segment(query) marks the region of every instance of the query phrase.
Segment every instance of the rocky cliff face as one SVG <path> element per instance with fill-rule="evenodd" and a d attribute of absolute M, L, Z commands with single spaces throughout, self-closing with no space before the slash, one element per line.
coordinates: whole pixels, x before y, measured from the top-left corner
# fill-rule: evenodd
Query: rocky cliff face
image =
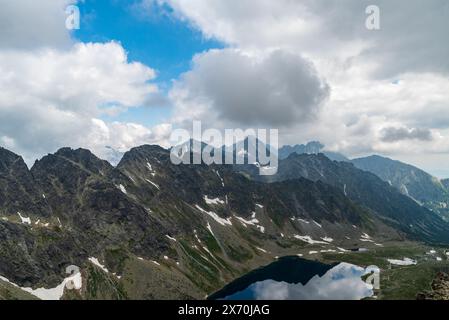
<path fill-rule="evenodd" d="M 420 300 L 449 300 L 449 275 L 446 273 L 440 272 L 433 281 L 431 285 L 432 290 L 431 291 L 418 294 L 417 299 Z"/>
<path fill-rule="evenodd" d="M 19 156 L 5 149 L 0 148 L 0 217 L 7 213 L 15 215 L 20 219 L 19 213 L 24 217 L 32 214 L 38 216 L 49 217 L 52 212 L 46 200 L 44 193 L 35 182 L 23 159 Z"/>

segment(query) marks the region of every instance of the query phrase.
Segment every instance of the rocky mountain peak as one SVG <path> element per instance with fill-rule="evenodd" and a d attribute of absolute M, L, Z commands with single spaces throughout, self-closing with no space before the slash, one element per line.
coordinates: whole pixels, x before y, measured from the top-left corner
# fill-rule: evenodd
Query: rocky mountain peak
<path fill-rule="evenodd" d="M 6 149 L 0 147 L 0 216 L 15 216 L 19 213 L 26 215 L 32 215 L 47 216 L 50 214 L 50 210 L 46 204 L 44 193 L 36 184 L 34 179 L 24 161 L 21 157 Z"/>
<path fill-rule="evenodd" d="M 125 165 L 130 162 L 139 161 L 147 162 L 151 158 L 159 160 L 165 158 L 169 155 L 169 151 L 159 146 L 155 145 L 145 145 L 133 148 L 129 151 L 124 154 L 122 159 L 118 165 L 119 168 Z"/>
<path fill-rule="evenodd" d="M 26 165 L 23 160 L 20 156 L 4 148 L 0 147 L 0 173 L 4 173 L 12 169 L 12 167 L 25 167 L 26 169 Z"/>
<path fill-rule="evenodd" d="M 84 174 L 90 175 L 95 174 L 103 175 L 109 172 L 113 169 L 113 166 L 106 161 L 100 159 L 87 149 L 78 149 L 74 150 L 70 148 L 61 148 L 56 153 L 47 155 L 35 163 L 31 170 L 35 174 L 39 175 L 39 172 L 44 172 L 51 171 L 54 173 L 64 174 L 63 170 L 76 171 L 84 171 Z"/>

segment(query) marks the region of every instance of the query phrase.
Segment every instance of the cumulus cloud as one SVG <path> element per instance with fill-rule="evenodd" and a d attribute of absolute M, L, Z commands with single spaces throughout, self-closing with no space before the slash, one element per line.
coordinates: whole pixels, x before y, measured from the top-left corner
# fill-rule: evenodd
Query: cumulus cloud
<path fill-rule="evenodd" d="M 152 99 L 159 94 L 156 86 L 149 82 L 155 78 L 154 70 L 142 64 L 128 61 L 126 52 L 117 42 L 104 43 L 76 44 L 69 50 L 48 48 L 30 51 L 18 50 L 0 51 L 0 138 L 6 146 L 29 158 L 49 152 L 63 146 L 90 146 L 92 139 L 88 139 L 96 129 L 91 120 L 107 113 L 119 112 L 137 106 L 143 106 L 151 104 Z M 118 144 L 130 139 L 125 130 L 123 129 L 110 138 Z M 136 128 L 125 124 L 124 128 L 132 131 Z M 116 123 L 110 126 L 117 128 Z"/>
<path fill-rule="evenodd" d="M 361 156 L 373 153 L 381 153 L 404 160 L 414 153 L 449 153 L 448 139 L 449 117 L 449 61 L 449 43 L 446 39 L 449 26 L 449 3 L 444 0 L 432 0 L 428 1 L 412 0 L 405 5 L 396 1 L 382 0 L 349 0 L 334 2 L 323 0 L 278 1 L 264 0 L 242 0 L 237 3 L 221 0 L 158 0 L 155 4 L 171 6 L 175 16 L 201 31 L 205 37 L 220 39 L 235 51 L 247 53 L 256 64 L 264 53 L 278 50 L 301 55 L 313 64 L 320 79 L 324 79 L 330 88 L 330 95 L 313 121 L 298 121 L 296 117 L 281 132 L 281 143 L 295 144 L 318 139 L 327 145 L 330 150 L 343 152 L 350 156 Z M 216 103 L 215 95 L 211 98 L 204 94 L 192 104 L 190 91 L 197 86 L 181 85 L 173 92 L 177 109 L 176 118 L 201 118 L 205 121 L 216 123 L 234 114 L 231 106 L 228 114 L 222 112 L 223 108 L 218 108 L 219 116 L 204 106 Z M 433 135 L 417 129 L 405 135 L 413 138 L 386 142 L 383 135 L 384 128 L 427 128 Z M 377 5 L 380 9 L 380 31 L 371 31 L 366 28 L 367 15 L 365 9 L 370 5 Z M 264 90 L 252 94 L 253 101 L 269 96 Z M 442 166 L 443 161 L 434 160 L 432 165 L 426 164 L 426 169 L 432 170 Z M 194 64 L 192 78 L 199 68 Z M 242 120 L 249 115 L 242 112 Z M 230 98 L 218 101 L 231 102 Z M 242 73 L 248 72 L 242 67 Z"/>
<path fill-rule="evenodd" d="M 71 45 L 72 41 L 70 35 L 65 27 L 65 23 L 67 16 L 64 10 L 70 5 L 76 3 L 76 0 L 16 0 L 12 1 L 8 0 L 0 0 L 0 49 L 30 49 L 38 47 L 67 47 Z"/>
<path fill-rule="evenodd" d="M 380 0 L 351 0 L 330 2 L 326 0 L 303 0 L 299 1 L 283 0 L 276 1 L 266 0 L 241 0 L 237 5 L 233 2 L 220 0 L 163 0 L 173 7 L 178 16 L 189 21 L 206 35 L 240 47 L 265 48 L 288 48 L 301 51 L 306 54 L 339 58 L 351 58 L 356 57 L 368 61 L 375 60 L 377 64 L 375 72 L 376 76 L 388 77 L 411 71 L 449 72 L 449 64 L 446 58 L 449 54 L 449 45 L 447 39 L 447 31 L 449 27 L 449 3 L 444 0 L 431 0 L 427 1 L 415 0 L 407 1 L 406 5 L 398 1 Z M 375 32 L 367 30 L 365 23 L 367 16 L 365 10 L 370 5 L 378 5 L 381 11 L 381 30 Z"/>
<path fill-rule="evenodd" d="M 221 50 L 212 50 L 196 56 L 193 61 L 192 70 L 182 75 L 180 79 L 175 84 L 171 94 L 176 106 L 186 109 L 196 109 L 200 112 L 199 116 L 210 117 L 210 114 L 215 114 L 221 119 L 240 125 L 255 125 L 288 126 L 294 123 L 301 123 L 315 119 L 323 102 L 328 97 L 330 88 L 318 75 L 312 63 L 299 56 L 278 50 L 264 55 L 254 56 L 235 49 L 225 49 Z"/>
<path fill-rule="evenodd" d="M 115 122 L 109 123 L 99 119 L 92 119 L 90 128 L 80 145 L 96 152 L 97 156 L 110 161 L 115 160 L 111 156 L 111 149 L 121 154 L 136 146 L 147 144 L 156 144 L 167 148 L 171 145 L 169 141 L 172 128 L 171 124 L 160 124 L 153 127 L 149 128 L 140 124 L 132 123 Z"/>
<path fill-rule="evenodd" d="M 331 150 L 344 152 L 349 156 L 382 153 L 404 159 L 405 155 L 429 153 L 449 154 L 449 67 L 448 63 L 449 47 L 447 40 L 449 5 L 445 0 L 409 0 L 406 5 L 390 0 L 349 0 L 334 2 L 323 0 L 242 0 L 237 3 L 224 0 L 142 0 L 141 9 L 154 12 L 139 18 L 155 19 L 154 13 L 171 14 L 198 29 L 207 37 L 219 38 L 230 48 L 197 54 L 192 63 L 192 69 L 176 80 L 170 93 L 170 99 L 174 105 L 173 118 L 168 121 L 179 125 L 196 118 L 213 127 L 260 126 L 281 127 L 281 143 L 296 143 L 319 139 Z M 151 106 L 165 101 L 154 84 L 155 71 L 141 64 L 130 62 L 123 48 L 117 43 L 83 45 L 75 42 L 65 28 L 65 6 L 74 2 L 70 0 L 14 1 L 0 0 L 0 143 L 31 158 L 65 145 L 101 148 L 102 144 L 123 148 L 160 139 L 155 130 L 138 124 L 97 122 L 103 114 L 116 115 L 135 106 Z M 381 31 L 369 31 L 365 28 L 366 6 L 375 4 L 381 8 Z M 425 164 L 431 170 L 446 162 L 433 157 L 433 165 Z"/>

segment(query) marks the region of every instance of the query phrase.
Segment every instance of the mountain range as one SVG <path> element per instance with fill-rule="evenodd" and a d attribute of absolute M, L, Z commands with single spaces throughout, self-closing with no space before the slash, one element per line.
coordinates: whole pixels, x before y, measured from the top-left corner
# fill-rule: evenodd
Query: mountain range
<path fill-rule="evenodd" d="M 441 180 L 414 166 L 384 157 L 376 155 L 351 160 L 343 155 L 339 153 L 323 151 L 324 146 L 319 142 L 311 142 L 304 145 L 298 145 L 293 147 L 287 146 L 282 147 L 279 151 L 279 157 L 283 160 L 287 158 L 292 154 L 317 154 L 321 153 L 330 159 L 335 161 L 352 163 L 357 168 L 366 171 L 371 172 L 397 189 L 403 194 L 413 199 L 430 210 L 434 211 L 447 221 L 449 221 L 449 179 Z"/>
<path fill-rule="evenodd" d="M 333 161 L 322 154 L 291 154 L 280 161 L 278 175 L 263 177 L 254 174 L 253 165 L 173 165 L 170 160 L 170 151 L 157 146 L 144 145 L 126 152 L 115 167 L 86 150 L 63 148 L 42 158 L 29 169 L 21 157 L 0 147 L 0 298 L 53 297 L 65 299 L 202 299 L 248 271 L 270 262 L 277 257 L 289 255 L 313 256 L 315 250 L 342 253 L 364 247 L 377 247 L 389 242 L 411 240 L 437 244 L 449 244 L 449 225 L 437 215 L 374 174 L 359 169 L 352 163 Z M 68 266 L 78 266 L 83 280 L 77 290 L 66 290 L 63 285 L 70 275 L 66 271 Z"/>

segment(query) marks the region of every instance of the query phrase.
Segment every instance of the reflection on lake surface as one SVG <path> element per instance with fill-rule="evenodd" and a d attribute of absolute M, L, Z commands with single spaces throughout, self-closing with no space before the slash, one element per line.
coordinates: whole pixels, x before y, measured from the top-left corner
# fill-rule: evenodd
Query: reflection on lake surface
<path fill-rule="evenodd" d="M 262 268 L 239 279 L 211 297 L 215 299 L 236 300 L 359 300 L 364 298 L 373 296 L 373 292 L 372 287 L 364 282 L 361 277 L 366 274 L 365 269 L 351 264 L 343 263 L 331 266 L 301 259 L 293 259 L 293 257 L 286 257 L 266 267 Z M 304 276 L 302 278 L 299 274 L 292 276 L 296 269 Z M 286 264 L 284 259 L 289 259 Z M 265 272 L 267 267 L 270 272 Z M 273 278 L 269 273 L 272 272 Z"/>

